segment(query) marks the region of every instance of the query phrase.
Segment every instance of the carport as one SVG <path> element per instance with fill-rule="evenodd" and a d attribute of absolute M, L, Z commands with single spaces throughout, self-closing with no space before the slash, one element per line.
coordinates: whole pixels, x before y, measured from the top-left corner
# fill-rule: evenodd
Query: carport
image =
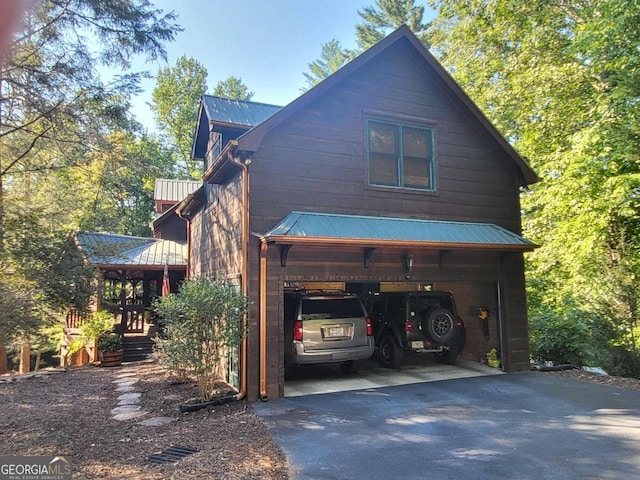
<path fill-rule="evenodd" d="M 536 245 L 496 224 L 435 221 L 415 219 L 298 212 L 292 212 L 260 238 L 260 317 L 267 320 L 260 323 L 260 375 L 261 397 L 265 400 L 267 389 L 277 387 L 280 396 L 286 395 L 283 354 L 283 301 L 284 289 L 293 285 L 306 287 L 314 285 L 337 287 L 356 293 L 360 290 L 373 288 L 416 289 L 429 288 L 454 291 L 459 313 L 467 326 L 467 345 L 461 355 L 461 362 L 472 362 L 481 367 L 479 362 L 492 347 L 501 352 L 501 364 L 504 371 L 518 371 L 529 369 L 526 300 L 524 296 L 523 253 L 535 249 Z"/>

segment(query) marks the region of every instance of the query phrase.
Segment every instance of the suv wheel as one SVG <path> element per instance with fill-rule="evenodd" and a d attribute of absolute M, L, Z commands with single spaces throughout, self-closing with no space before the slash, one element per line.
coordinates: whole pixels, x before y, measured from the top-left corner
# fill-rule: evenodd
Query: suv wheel
<path fill-rule="evenodd" d="M 403 352 L 392 336 L 388 334 L 381 336 L 379 343 L 379 359 L 382 366 L 389 368 L 398 368 L 402 364 L 403 356 Z"/>
<path fill-rule="evenodd" d="M 453 336 L 455 325 L 454 317 L 450 311 L 444 308 L 437 308 L 430 311 L 422 318 L 422 330 L 434 341 L 440 343 L 445 343 Z"/>

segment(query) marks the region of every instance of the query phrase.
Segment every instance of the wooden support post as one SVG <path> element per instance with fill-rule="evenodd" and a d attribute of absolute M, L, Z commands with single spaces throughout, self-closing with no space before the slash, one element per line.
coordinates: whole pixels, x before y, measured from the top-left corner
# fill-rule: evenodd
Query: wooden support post
<path fill-rule="evenodd" d="M 30 345 L 28 341 L 24 341 L 21 346 L 20 359 L 19 373 L 28 373 L 30 370 Z"/>

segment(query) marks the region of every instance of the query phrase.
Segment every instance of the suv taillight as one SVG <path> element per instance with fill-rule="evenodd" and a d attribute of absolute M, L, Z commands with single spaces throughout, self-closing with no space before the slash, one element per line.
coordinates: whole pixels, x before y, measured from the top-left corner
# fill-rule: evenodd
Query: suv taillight
<path fill-rule="evenodd" d="M 406 321 L 405 322 L 405 331 L 408 332 L 412 332 L 414 327 L 414 325 L 412 321 L 408 320 Z"/>
<path fill-rule="evenodd" d="M 303 325 L 302 321 L 298 320 L 294 322 L 293 331 L 293 340 L 296 341 L 303 341 Z"/>
<path fill-rule="evenodd" d="M 373 336 L 372 327 L 371 319 L 368 317 L 366 317 L 366 330 L 367 336 Z"/>

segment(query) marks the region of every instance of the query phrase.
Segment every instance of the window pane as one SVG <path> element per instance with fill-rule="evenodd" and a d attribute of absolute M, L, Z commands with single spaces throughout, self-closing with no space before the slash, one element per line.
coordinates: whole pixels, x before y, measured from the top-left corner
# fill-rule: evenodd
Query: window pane
<path fill-rule="evenodd" d="M 390 155 L 370 153 L 369 158 L 369 180 L 370 184 L 393 186 L 398 186 L 398 166 L 397 157 L 394 155 Z"/>
<path fill-rule="evenodd" d="M 428 189 L 432 188 L 431 181 L 431 152 L 432 148 L 431 141 L 431 131 L 423 129 L 408 127 L 403 127 L 402 131 L 403 149 L 403 186 L 410 188 L 419 188 Z"/>
<path fill-rule="evenodd" d="M 397 127 L 398 126 L 375 122 L 369 122 L 369 152 L 392 154 L 396 155 L 398 151 L 397 146 Z"/>
<path fill-rule="evenodd" d="M 408 127 L 403 127 L 403 155 L 410 157 L 416 157 L 429 158 L 431 150 L 430 139 L 430 131 Z"/>
<path fill-rule="evenodd" d="M 415 188 L 422 188 L 429 189 L 431 188 L 429 163 L 428 159 L 412 157 L 404 157 L 403 170 L 404 187 Z"/>

